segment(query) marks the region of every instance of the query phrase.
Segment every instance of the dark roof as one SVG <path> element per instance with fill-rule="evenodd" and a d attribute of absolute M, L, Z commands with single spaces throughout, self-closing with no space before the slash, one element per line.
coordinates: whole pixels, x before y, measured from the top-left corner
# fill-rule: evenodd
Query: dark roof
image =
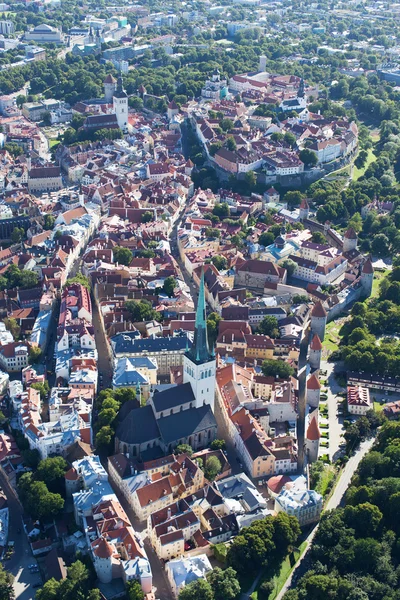
<path fill-rule="evenodd" d="M 128 332 L 118 334 L 112 338 L 115 353 L 136 353 L 151 352 L 174 351 L 185 350 L 187 345 L 191 348 L 191 342 L 186 335 L 174 337 L 167 337 L 145 338 L 134 339 L 132 332 Z"/>
<path fill-rule="evenodd" d="M 161 411 L 170 409 L 176 406 L 194 401 L 195 397 L 190 383 L 184 383 L 184 384 L 172 387 L 160 392 L 155 392 L 153 396 L 153 402 L 157 413 Z"/>
<path fill-rule="evenodd" d="M 48 578 L 53 578 L 58 581 L 66 578 L 67 574 L 67 570 L 65 566 L 64 562 L 62 558 L 58 556 L 57 550 L 53 548 L 45 558 L 45 565 Z"/>
<path fill-rule="evenodd" d="M 119 423 L 116 430 L 116 437 L 124 443 L 133 444 L 139 444 L 159 438 L 160 434 L 152 408 L 150 405 L 146 405 L 145 407 L 131 410 L 122 422 Z"/>
<path fill-rule="evenodd" d="M 61 173 L 61 170 L 59 166 L 51 166 L 49 167 L 44 167 L 32 168 L 29 173 L 29 178 L 32 179 L 51 178 L 60 177 Z"/>
<path fill-rule="evenodd" d="M 217 427 L 216 421 L 209 405 L 204 405 L 200 407 L 184 410 L 167 417 L 159 418 L 158 424 L 161 436 L 165 444 L 176 442 L 182 438 L 185 438 L 196 433 L 212 427 Z"/>

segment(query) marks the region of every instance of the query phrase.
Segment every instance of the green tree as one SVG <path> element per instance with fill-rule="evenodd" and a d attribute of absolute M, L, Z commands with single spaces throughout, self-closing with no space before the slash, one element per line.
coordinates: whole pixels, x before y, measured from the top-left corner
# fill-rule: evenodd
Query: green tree
<path fill-rule="evenodd" d="M 210 348 L 214 348 L 218 335 L 219 327 L 219 323 L 221 320 L 220 314 L 213 312 L 208 316 L 207 321 L 207 335 Z"/>
<path fill-rule="evenodd" d="M 95 445 L 98 450 L 103 452 L 110 448 L 114 433 L 113 429 L 108 425 L 101 428 L 97 433 L 95 439 Z"/>
<path fill-rule="evenodd" d="M 377 256 L 385 257 L 389 255 L 390 251 L 390 246 L 388 237 L 384 233 L 380 233 L 375 235 L 372 241 L 371 246 L 372 253 Z"/>
<path fill-rule="evenodd" d="M 312 237 L 311 240 L 313 243 L 320 244 L 327 244 L 327 240 L 325 236 L 320 232 L 318 231 L 316 231 L 312 233 Z"/>
<path fill-rule="evenodd" d="M 117 246 L 113 248 L 113 254 L 114 262 L 122 265 L 129 266 L 133 258 L 133 255 L 130 249 L 123 247 Z"/>
<path fill-rule="evenodd" d="M 64 458 L 60 456 L 52 457 L 40 461 L 36 473 L 36 477 L 47 485 L 48 489 L 54 492 L 64 491 L 64 477 L 65 473 L 68 469 L 68 465 Z"/>
<path fill-rule="evenodd" d="M 175 448 L 174 453 L 179 455 L 180 454 L 188 454 L 189 458 L 193 453 L 193 450 L 191 446 L 187 444 L 180 444 Z"/>
<path fill-rule="evenodd" d="M 303 194 L 301 194 L 301 192 L 297 190 L 290 190 L 285 193 L 284 198 L 284 202 L 286 202 L 290 208 L 295 208 L 293 207 L 299 206 L 303 198 Z"/>
<path fill-rule="evenodd" d="M 292 300 L 293 304 L 300 304 L 307 303 L 308 301 L 308 296 L 306 295 L 297 294 L 293 296 Z"/>
<path fill-rule="evenodd" d="M 55 222 L 55 218 L 54 216 L 50 214 L 46 214 L 45 216 L 44 225 L 45 230 L 52 230 L 54 227 Z"/>
<path fill-rule="evenodd" d="M 46 112 L 42 113 L 42 124 L 45 126 L 50 126 L 51 124 L 51 115 L 50 111 L 44 111 Z"/>
<path fill-rule="evenodd" d="M 317 165 L 318 161 L 318 159 L 316 153 L 309 149 L 305 148 L 306 149 L 301 150 L 299 154 L 299 159 L 303 162 L 306 167 L 312 167 Z"/>
<path fill-rule="evenodd" d="M 228 136 L 226 143 L 227 149 L 231 151 L 235 151 L 237 148 L 235 140 L 233 136 Z"/>
<path fill-rule="evenodd" d="M 273 233 L 268 231 L 267 231 L 265 232 L 264 232 L 259 236 L 258 243 L 263 246 L 266 247 L 272 244 L 273 244 L 275 237 Z"/>
<path fill-rule="evenodd" d="M 234 126 L 234 124 L 232 120 L 228 118 L 223 118 L 220 123 L 220 126 L 222 130 L 226 132 L 231 130 Z"/>
<path fill-rule="evenodd" d="M 378 507 L 368 502 L 355 506 L 346 506 L 344 513 L 344 520 L 348 525 L 350 527 L 354 528 L 356 535 L 362 537 L 375 536 L 382 521 L 383 516 Z"/>
<path fill-rule="evenodd" d="M 47 380 L 43 382 L 38 382 L 31 384 L 31 387 L 36 390 L 39 391 L 41 400 L 43 401 L 46 400 L 50 390 L 50 386 Z"/>
<path fill-rule="evenodd" d="M 0 563 L 0 600 L 14 600 L 15 594 L 13 587 L 13 582 L 14 578 L 11 573 L 5 570 L 4 566 Z"/>
<path fill-rule="evenodd" d="M 131 581 L 128 581 L 126 588 L 127 594 L 127 599 L 130 600 L 143 600 L 144 596 L 141 586 L 139 582 L 135 580 Z"/>
<path fill-rule="evenodd" d="M 147 321 L 156 320 L 161 321 L 161 314 L 154 310 L 150 302 L 146 300 L 142 300 L 138 301 L 134 300 L 129 300 L 125 302 L 125 309 L 130 313 L 130 317 L 133 322 L 143 322 Z"/>
<path fill-rule="evenodd" d="M 173 276 L 169 276 L 164 280 L 163 289 L 166 294 L 170 297 L 172 298 L 174 295 L 174 291 L 177 285 L 177 281 L 176 280 Z"/>
<path fill-rule="evenodd" d="M 180 591 L 179 596 L 179 600 L 214 600 L 214 596 L 213 591 L 210 584 L 204 579 L 200 578 L 193 582 L 188 584 Z"/>
<path fill-rule="evenodd" d="M 281 267 L 287 270 L 288 275 L 290 276 L 294 275 L 295 272 L 297 268 L 297 263 L 291 259 L 288 258 L 281 262 Z"/>
<path fill-rule="evenodd" d="M 270 596 L 274 589 L 274 583 L 271 581 L 263 581 L 260 586 L 258 590 L 258 600 L 269 600 Z"/>
<path fill-rule="evenodd" d="M 60 582 L 55 580 L 53 577 L 44 583 L 42 588 L 36 591 L 36 600 L 58 600 L 59 594 Z"/>
<path fill-rule="evenodd" d="M 207 238 L 214 239 L 218 239 L 221 237 L 221 233 L 219 229 L 210 227 L 207 227 L 205 230 L 205 235 Z"/>
<path fill-rule="evenodd" d="M 16 319 L 14 318 L 8 318 L 8 317 L 3 319 L 3 321 L 7 330 L 11 333 L 14 338 L 14 340 L 18 340 L 21 332 L 21 328 Z"/>
<path fill-rule="evenodd" d="M 78 283 L 85 287 L 86 289 L 90 291 L 90 282 L 88 278 L 89 277 L 87 277 L 81 273 L 77 273 L 77 275 L 72 278 L 69 278 L 64 285 L 64 289 L 65 288 L 75 283 Z"/>
<path fill-rule="evenodd" d="M 59 493 L 50 493 L 44 481 L 35 481 L 31 472 L 22 475 L 18 483 L 18 488 L 19 496 L 26 511 L 29 514 L 35 519 L 40 519 L 44 517 L 48 518 L 59 514 L 62 510 L 64 506 L 64 500 Z"/>
<path fill-rule="evenodd" d="M 13 158 L 17 158 L 19 156 L 23 154 L 23 150 L 19 145 L 15 143 L 9 142 L 4 145 L 4 150 L 8 152 Z"/>
<path fill-rule="evenodd" d="M 154 220 L 154 216 L 153 212 L 149 211 L 145 211 L 142 215 L 141 220 L 142 223 L 146 223 L 150 222 Z"/>
<path fill-rule="evenodd" d="M 257 183 L 257 179 L 256 175 L 253 170 L 252 172 L 251 170 L 245 173 L 245 181 L 247 190 L 251 191 L 255 188 Z"/>
<path fill-rule="evenodd" d="M 222 219 L 230 216 L 230 212 L 229 205 L 225 202 L 221 202 L 223 203 L 216 203 L 214 207 L 212 213 Z"/>
<path fill-rule="evenodd" d="M 29 350 L 29 363 L 32 364 L 37 364 L 41 361 L 42 357 L 42 351 L 39 347 L 35 346 L 31 346 Z"/>
<path fill-rule="evenodd" d="M 217 475 L 221 472 L 222 468 L 222 466 L 220 462 L 217 457 L 213 456 L 210 456 L 206 461 L 204 472 L 205 473 L 205 477 L 210 481 L 214 481 Z"/>
<path fill-rule="evenodd" d="M 217 561 L 224 564 L 226 562 L 227 552 L 227 546 L 223 543 L 219 543 L 213 546 L 214 556 Z"/>
<path fill-rule="evenodd" d="M 276 317 L 267 315 L 263 319 L 258 326 L 257 331 L 260 334 L 268 336 L 272 338 L 277 338 L 279 335 L 279 330 L 278 321 Z"/>
<path fill-rule="evenodd" d="M 217 270 L 222 271 L 226 270 L 228 265 L 227 260 L 224 256 L 218 255 L 214 255 L 211 260 L 212 264 L 216 267 Z"/>
<path fill-rule="evenodd" d="M 24 463 L 24 465 L 32 469 L 36 470 L 38 465 L 40 461 L 41 460 L 39 451 L 36 449 L 30 450 L 32 449 L 26 449 L 22 450 L 22 456 Z"/>
<path fill-rule="evenodd" d="M 229 567 L 223 571 L 219 566 L 210 571 L 206 575 L 207 580 L 211 586 L 214 596 L 214 600 L 233 600 L 239 596 L 241 587 L 236 576 L 237 574 L 233 568 Z"/>
<path fill-rule="evenodd" d="M 296 136 L 290 132 L 286 132 L 284 135 L 284 140 L 287 144 L 293 148 L 296 144 Z"/>
<path fill-rule="evenodd" d="M 14 227 L 14 228 L 11 235 L 11 239 L 13 243 L 20 243 L 23 239 L 25 234 L 25 230 L 22 228 Z"/>
<path fill-rule="evenodd" d="M 212 450 L 224 450 L 226 447 L 226 443 L 224 439 L 214 439 L 210 446 Z"/>
<path fill-rule="evenodd" d="M 268 359 L 263 361 L 262 366 L 262 371 L 265 376 L 269 376 L 278 377 L 283 379 L 287 379 L 294 375 L 294 369 L 287 363 L 281 360 Z"/>

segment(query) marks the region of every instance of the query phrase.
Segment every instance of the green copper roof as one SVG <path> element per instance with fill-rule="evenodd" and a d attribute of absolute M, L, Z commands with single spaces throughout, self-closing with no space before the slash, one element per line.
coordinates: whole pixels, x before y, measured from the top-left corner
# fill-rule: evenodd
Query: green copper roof
<path fill-rule="evenodd" d="M 207 334 L 206 309 L 204 283 L 204 272 L 202 269 L 196 313 L 195 330 L 193 344 L 189 352 L 191 359 L 198 363 L 209 361 L 212 358 L 209 350 Z"/>

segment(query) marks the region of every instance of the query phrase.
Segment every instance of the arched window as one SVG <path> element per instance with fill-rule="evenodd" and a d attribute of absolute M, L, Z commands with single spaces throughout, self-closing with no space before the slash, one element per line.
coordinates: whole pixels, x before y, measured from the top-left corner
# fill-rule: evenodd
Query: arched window
<path fill-rule="evenodd" d="M 201 375 L 201 379 L 204 379 L 204 372 L 202 372 Z"/>

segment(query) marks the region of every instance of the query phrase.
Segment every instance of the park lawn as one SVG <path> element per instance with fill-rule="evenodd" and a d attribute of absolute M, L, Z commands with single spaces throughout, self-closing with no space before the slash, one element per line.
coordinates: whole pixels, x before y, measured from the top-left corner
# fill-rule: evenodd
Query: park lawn
<path fill-rule="evenodd" d="M 374 153 L 372 148 L 371 148 L 366 152 L 368 153 L 365 165 L 360 169 L 358 168 L 354 165 L 353 174 L 353 181 L 357 181 L 361 176 L 363 176 L 369 165 L 376 160 L 376 156 Z"/>
<path fill-rule="evenodd" d="M 305 541 L 300 544 L 299 548 L 287 556 L 282 563 L 280 573 L 273 580 L 274 585 L 274 589 L 269 598 L 269 600 L 275 600 L 293 569 L 306 548 L 307 543 Z M 253 600 L 258 600 L 258 592 L 257 590 L 249 597 Z M 260 580 L 259 585 L 266 579 L 262 577 Z"/>
<path fill-rule="evenodd" d="M 373 298 L 378 296 L 379 292 L 379 288 L 380 282 L 389 272 L 388 268 L 387 270 L 379 271 L 375 271 L 374 276 L 371 295 L 370 298 Z"/>
<path fill-rule="evenodd" d="M 373 404 L 373 408 L 376 413 L 379 413 L 383 411 L 384 406 L 380 403 L 376 401 L 374 401 Z"/>
<path fill-rule="evenodd" d="M 324 350 L 329 350 L 330 354 L 338 349 L 341 337 L 339 332 L 343 324 L 342 322 L 335 321 L 331 321 L 326 328 L 326 333 L 323 345 Z"/>
<path fill-rule="evenodd" d="M 335 478 L 336 474 L 336 470 L 333 465 L 327 464 L 321 474 L 315 489 L 319 493 L 323 496 L 325 496 L 327 492 L 330 482 Z"/>
<path fill-rule="evenodd" d="M 57 139 L 50 139 L 49 142 L 49 147 L 50 149 L 54 146 L 59 144 L 61 142 Z"/>

